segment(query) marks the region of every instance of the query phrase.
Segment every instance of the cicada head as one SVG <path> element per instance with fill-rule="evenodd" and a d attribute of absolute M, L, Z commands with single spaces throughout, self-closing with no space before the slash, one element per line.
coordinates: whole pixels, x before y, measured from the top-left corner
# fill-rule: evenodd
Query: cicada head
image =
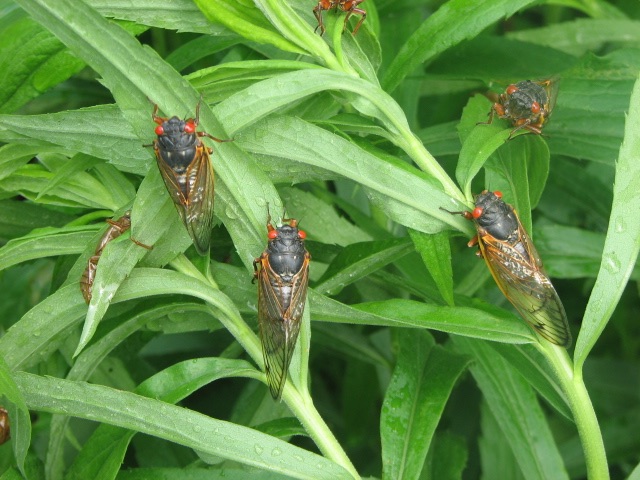
<path fill-rule="evenodd" d="M 472 213 L 472 216 L 477 225 L 495 238 L 503 240 L 508 238 L 518 229 L 519 223 L 517 218 L 512 208 L 501 199 L 502 195 L 500 191 L 492 192 L 485 190 L 475 198 L 475 207 Z"/>
<path fill-rule="evenodd" d="M 154 117 L 154 121 L 159 125 L 154 129 L 157 136 L 158 147 L 162 150 L 174 151 L 186 149 L 194 147 L 199 141 L 196 133 L 197 123 L 194 119 L 183 120 L 175 116 L 168 119 L 161 117 Z"/>

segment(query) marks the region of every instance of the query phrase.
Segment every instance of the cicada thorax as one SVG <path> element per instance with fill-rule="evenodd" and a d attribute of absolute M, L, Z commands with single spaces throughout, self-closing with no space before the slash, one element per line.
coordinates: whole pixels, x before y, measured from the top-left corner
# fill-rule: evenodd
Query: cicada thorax
<path fill-rule="evenodd" d="M 1 407 L 0 408 L 0 445 L 6 443 L 10 438 L 10 425 L 9 416 L 7 410 Z"/>
<path fill-rule="evenodd" d="M 268 245 L 262 255 L 254 261 L 255 277 L 258 281 L 258 313 L 259 327 L 263 350 L 267 380 L 272 396 L 277 400 L 282 393 L 298 334 L 306 300 L 308 285 L 308 272 L 310 256 L 304 244 L 305 232 L 297 228 L 297 220 L 289 219 L 287 224 L 275 228 L 268 222 Z"/>
<path fill-rule="evenodd" d="M 565 311 L 560 299 L 544 269 L 537 251 L 522 225 L 514 209 L 503 201 L 501 193 L 484 191 L 475 198 L 475 209 L 471 212 L 457 212 L 474 221 L 477 231 L 477 238 L 468 245 L 479 244 L 481 253 L 496 283 L 505 296 L 514 306 L 529 325 L 544 338 L 558 345 L 568 347 L 571 343 L 571 336 Z"/>
<path fill-rule="evenodd" d="M 95 279 L 98 263 L 105 247 L 111 241 L 122 235 L 131 228 L 131 221 L 130 212 L 126 212 L 123 216 L 115 220 L 111 219 L 106 221 L 109 226 L 98 242 L 95 252 L 89 259 L 86 267 L 82 275 L 80 283 L 81 291 L 87 304 L 91 302 L 93 284 Z M 137 241 L 137 240 L 131 239 L 135 244 L 147 249 L 152 248 Z"/>
<path fill-rule="evenodd" d="M 214 197 L 214 173 L 210 158 L 212 150 L 202 142 L 201 137 L 206 136 L 217 142 L 226 142 L 204 132 L 197 132 L 200 104 L 197 105 L 195 119 L 191 118 L 183 120 L 175 116 L 170 118 L 156 116 L 158 106 L 155 105 L 152 117 L 157 126 L 155 130 L 157 137 L 153 144 L 158 165 L 165 185 L 198 252 L 204 255 L 209 251 L 213 221 Z"/>

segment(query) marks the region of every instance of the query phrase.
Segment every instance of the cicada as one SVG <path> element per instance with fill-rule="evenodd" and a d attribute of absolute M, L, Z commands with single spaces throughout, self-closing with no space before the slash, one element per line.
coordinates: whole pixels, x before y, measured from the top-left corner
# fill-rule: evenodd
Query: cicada
<path fill-rule="evenodd" d="M 254 260 L 254 280 L 258 279 L 258 320 L 268 386 L 274 399 L 279 399 L 282 393 L 298 335 L 307 295 L 310 255 L 305 247 L 306 232 L 297 228 L 298 222 L 294 219 L 282 219 L 286 223 L 275 229 L 269 219 L 267 223 L 268 237 L 268 245 L 262 255 Z"/>
<path fill-rule="evenodd" d="M 6 443 L 10 438 L 10 425 L 8 413 L 6 409 L 0 407 L 0 445 Z"/>
<path fill-rule="evenodd" d="M 538 82 L 526 80 L 508 86 L 503 94 L 499 95 L 497 102 L 492 105 L 487 124 L 492 123 L 494 114 L 503 119 L 509 119 L 514 127 L 510 134 L 509 139 L 519 130 L 525 129 L 537 134 L 542 134 L 542 128 L 552 111 L 557 91 L 557 82 L 550 80 Z"/>
<path fill-rule="evenodd" d="M 343 31 L 346 29 L 349 18 L 354 14 L 359 14 L 361 17 L 353 31 L 353 35 L 357 34 L 360 27 L 366 18 L 366 11 L 357 6 L 365 0 L 320 0 L 315 8 L 314 6 L 313 12 L 318 22 L 318 25 L 314 31 L 314 33 L 320 28 L 320 35 L 324 34 L 326 29 L 323 23 L 322 15 L 322 11 L 326 11 L 334 9 L 346 12 L 346 16 L 344 22 Z"/>
<path fill-rule="evenodd" d="M 485 190 L 475 198 L 475 209 L 471 212 L 450 212 L 474 221 L 478 234 L 468 243 L 469 247 L 479 244 L 481 254 L 499 288 L 528 324 L 545 339 L 560 346 L 569 347 L 572 341 L 566 313 L 559 297 L 543 267 L 542 262 L 530 238 L 523 227 L 513 207 L 503 201 L 501 192 L 490 192 Z"/>
<path fill-rule="evenodd" d="M 201 141 L 201 137 L 207 137 L 217 142 L 225 142 L 230 140 L 221 140 L 205 132 L 198 132 L 200 102 L 197 104 L 195 118 L 181 119 L 176 116 L 170 118 L 157 116 L 158 105 L 154 105 L 152 117 L 157 126 L 155 130 L 157 138 L 152 144 L 160 171 L 166 187 L 199 254 L 204 255 L 209 252 L 214 210 L 214 173 L 210 158 L 212 150 Z"/>
<path fill-rule="evenodd" d="M 123 216 L 116 220 L 110 219 L 106 220 L 109 226 L 98 243 L 94 255 L 89 258 L 86 268 L 81 278 L 80 285 L 81 291 L 87 304 L 90 303 L 92 296 L 92 290 L 98 263 L 104 249 L 108 243 L 121 235 L 131 228 L 131 220 L 130 213 L 128 210 Z M 147 249 L 151 249 L 151 247 L 143 244 L 131 238 L 133 242 L 142 247 Z"/>

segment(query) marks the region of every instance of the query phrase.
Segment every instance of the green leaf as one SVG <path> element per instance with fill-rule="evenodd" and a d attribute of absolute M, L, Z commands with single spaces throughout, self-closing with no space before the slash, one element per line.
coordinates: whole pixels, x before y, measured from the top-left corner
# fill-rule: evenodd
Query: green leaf
<path fill-rule="evenodd" d="M 206 307 L 202 305 L 179 303 L 172 303 L 168 305 L 156 306 L 135 315 L 114 329 L 81 353 L 66 376 L 67 380 L 86 381 L 105 358 L 127 338 L 135 332 L 149 323 L 166 316 L 180 312 L 184 312 L 191 316 L 198 312 L 204 311 L 210 313 Z M 55 414 L 51 420 L 51 424 L 45 468 L 48 479 L 62 476 L 64 450 L 63 445 L 67 439 L 65 433 L 71 417 Z M 81 463 L 84 456 L 89 454 L 95 460 L 94 452 L 90 449 L 91 441 L 79 453 L 79 457 L 76 458 L 76 464 Z M 117 448 L 101 448 L 102 452 L 108 452 L 110 457 L 116 456 Z M 117 472 L 121 465 L 121 461 L 114 464 Z M 219 369 L 212 369 L 211 372 L 217 374 Z M 121 444 L 126 451 L 127 443 Z"/>
<path fill-rule="evenodd" d="M 260 82 L 229 98 L 216 107 L 216 113 L 232 134 L 243 129 L 269 114 L 292 102 L 321 91 L 334 90 L 356 95 L 347 95 L 351 105 L 363 115 L 376 117 L 394 137 L 395 143 L 405 151 L 423 171 L 427 172 L 434 181 L 440 183 L 443 189 L 456 198 L 460 196 L 459 192 L 434 158 L 417 139 L 410 129 L 405 115 L 394 99 L 381 89 L 357 77 L 340 72 L 323 69 L 319 69 L 311 76 L 308 71 L 294 71 Z"/>
<path fill-rule="evenodd" d="M 271 117 L 248 129 L 236 138 L 236 142 L 244 148 L 254 154 L 278 156 L 296 163 L 300 163 L 325 169 L 349 178 L 365 187 L 370 198 L 392 219 L 408 227 L 428 233 L 435 233 L 443 230 L 447 224 L 472 235 L 472 227 L 463 219 L 443 211 L 439 207 L 452 205 L 460 210 L 460 205 L 449 197 L 424 174 L 400 161 L 390 163 L 366 152 L 340 137 L 298 119 L 286 117 Z"/>
<path fill-rule="evenodd" d="M 73 151 L 81 152 L 93 157 L 105 159 L 123 171 L 140 174 L 144 173 L 148 170 L 151 159 L 149 153 L 144 150 L 142 143 L 125 120 L 116 106 L 108 105 L 42 115 L 0 115 L 0 126 L 4 128 L 0 133 L 0 139 L 6 142 L 24 143 L 26 147 L 33 146 L 51 149 L 54 145 Z"/>
<path fill-rule="evenodd" d="M 473 357 L 475 361 L 470 368 L 473 375 L 481 390 L 491 412 L 495 418 L 518 463 L 521 472 L 526 479 L 552 478 L 557 479 L 568 479 L 561 457 L 543 413 L 533 390 L 519 374 L 515 372 L 508 362 L 482 341 L 455 336 L 452 338 L 457 350 Z"/>
<path fill-rule="evenodd" d="M 473 38 L 486 28 L 499 20 L 510 16 L 529 5 L 533 0 L 451 0 L 439 8 L 436 12 L 429 16 L 411 36 L 396 55 L 386 72 L 382 83 L 385 91 L 392 91 L 411 73 L 422 64 L 428 63 L 445 50 L 467 39 Z"/>
<path fill-rule="evenodd" d="M 575 349 L 575 370 L 580 371 L 587 356 L 607 324 L 618 302 L 636 262 L 640 248 L 640 223 L 632 221 L 640 208 L 640 164 L 637 160 L 637 153 L 640 149 L 640 76 L 636 81 L 631 98 L 625 129 L 625 134 L 616 166 L 613 202 L 609 226 L 606 237 L 600 270 L 591 294 Z"/>
<path fill-rule="evenodd" d="M 91 419 L 138 431 L 174 442 L 205 453 L 223 457 L 278 473 L 286 474 L 300 478 L 318 479 L 349 478 L 349 474 L 336 464 L 317 455 L 254 430 L 216 419 L 158 400 L 102 386 L 43 377 L 20 372 L 17 376 L 18 385 L 25 397 L 29 408 Z"/>
<path fill-rule="evenodd" d="M 372 273 L 407 254 L 413 250 L 413 244 L 406 239 L 356 243 L 345 247 L 336 257 L 315 285 L 315 289 L 320 292 L 335 295 L 346 286 Z"/>
<path fill-rule="evenodd" d="M 322 321 L 371 325 L 419 328 L 424 328 L 505 343 L 531 343 L 534 338 L 529 328 L 512 314 L 479 301 L 467 302 L 469 306 L 449 307 L 434 306 L 411 300 L 392 299 L 387 301 L 371 302 L 348 306 L 320 295 L 310 288 L 309 297 L 312 307 L 314 319 Z M 463 299 L 456 299 L 457 304 L 464 303 Z"/>
<path fill-rule="evenodd" d="M 7 239 L 16 238 L 25 235 L 36 228 L 51 226 L 61 226 L 71 221 L 73 217 L 67 214 L 57 211 L 52 210 L 46 207 L 26 202 L 22 202 L 14 200 L 0 200 L 0 209 L 3 213 L 0 217 L 0 238 Z"/>
<path fill-rule="evenodd" d="M 84 227 L 45 228 L 35 231 L 28 235 L 10 241 L 0 249 L 0 271 L 29 260 L 59 255 L 79 254 L 96 235 L 95 227 L 82 226 Z"/>
<path fill-rule="evenodd" d="M 502 355 L 502 356 L 522 377 L 529 384 L 552 406 L 569 421 L 573 421 L 573 417 L 566 394 L 558 382 L 556 374 L 542 354 L 533 345 L 527 345 L 509 346 L 497 343 L 492 343 L 491 347 Z"/>
<path fill-rule="evenodd" d="M 220 25 L 212 24 L 203 14 L 191 0 L 174 0 L 167 2 L 160 0 L 144 0 L 136 4 L 136 9 L 125 3 L 108 0 L 89 0 L 85 2 L 105 16 L 154 27 L 183 32 L 193 32 L 211 35 L 229 35 L 230 32 Z"/>
<path fill-rule="evenodd" d="M 425 264 L 436 284 L 440 293 L 445 301 L 450 306 L 454 306 L 453 289 L 453 274 L 451 262 L 451 252 L 450 247 L 449 234 L 445 232 L 429 235 L 417 231 L 409 230 L 410 236 L 414 244 L 415 248 L 420 254 Z"/>
<path fill-rule="evenodd" d="M 562 22 L 538 28 L 508 32 L 507 37 L 511 39 L 516 39 L 527 42 L 546 46 L 566 52 L 572 55 L 581 55 L 591 51 L 597 51 L 605 44 L 610 42 L 621 43 L 628 43 L 630 47 L 637 46 L 640 41 L 640 21 L 629 19 L 613 19 L 579 18 L 575 20 Z"/>
<path fill-rule="evenodd" d="M 385 396 L 381 414 L 381 426 L 382 453 L 384 478 L 395 479 L 418 478 L 423 468 L 431 441 L 450 394 L 457 380 L 468 365 L 468 360 L 463 356 L 450 352 L 435 344 L 433 337 L 429 333 L 398 330 L 400 349 L 395 369 Z"/>
<path fill-rule="evenodd" d="M 8 331 L 0 339 L 0 350 L 10 369 L 15 370 L 24 369 L 41 361 L 43 352 L 51 351 L 57 348 L 67 339 L 70 329 L 76 326 L 84 316 L 87 308 L 80 293 L 79 282 L 60 289 L 49 296 L 30 310 Z"/>
<path fill-rule="evenodd" d="M 591 54 L 585 56 L 582 62 L 563 74 L 559 87 L 557 102 L 545 131 L 550 149 L 554 154 L 589 160 L 611 165 L 618 154 L 623 137 L 625 114 L 629 107 L 630 95 L 640 68 L 640 50 L 634 48 L 617 50 L 603 57 L 597 57 Z"/>
<path fill-rule="evenodd" d="M 472 198 L 471 183 L 485 163 L 493 153 L 505 144 L 513 128 L 501 129 L 498 121 L 494 120 L 492 124 L 476 124 L 484 121 L 484 115 L 491 109 L 490 104 L 486 98 L 480 96 L 476 96 L 470 99 L 465 109 L 461 121 L 458 127 L 462 141 L 462 147 L 456 169 L 456 178 L 464 193 L 467 198 Z M 510 142 L 515 141 L 520 134 L 515 134 Z"/>
<path fill-rule="evenodd" d="M 303 54 L 307 52 L 282 37 L 269 22 L 251 0 L 216 0 L 212 1 L 196 0 L 195 2 L 207 18 L 213 22 L 222 24 L 244 38 L 258 43 L 271 44 L 282 50 L 295 53 Z"/>
<path fill-rule="evenodd" d="M 486 188 L 492 191 L 499 190 L 504 194 L 504 199 L 514 207 L 526 231 L 531 235 L 532 230 L 531 211 L 538 202 L 545 187 L 549 171 L 550 152 L 545 142 L 537 135 L 528 134 L 519 138 L 506 142 L 504 146 L 496 151 L 493 156 L 485 165 L 486 171 Z"/>
<path fill-rule="evenodd" d="M 300 220 L 302 226 L 307 234 L 307 240 L 322 240 L 329 226 L 331 242 L 337 245 L 344 246 L 354 243 L 372 240 L 371 236 L 338 214 L 331 204 L 320 199 L 311 193 L 290 187 L 279 188 L 279 192 L 287 211 L 287 217 L 292 217 Z"/>
<path fill-rule="evenodd" d="M 26 164 L 12 175 L 0 181 L 0 188 L 8 192 L 19 193 L 28 198 L 42 203 L 60 206 L 85 207 L 85 206 L 104 209 L 115 210 L 119 208 L 110 192 L 104 186 L 88 173 L 84 172 L 77 172 L 72 176 L 68 176 L 63 172 L 65 178 L 58 180 L 56 174 L 49 171 L 41 165 L 33 164 Z"/>
<path fill-rule="evenodd" d="M 482 434 L 479 440 L 479 449 L 483 475 L 487 475 L 487 478 L 507 478 L 516 480 L 526 478 L 521 471 L 516 459 L 508 438 L 503 433 L 497 421 L 495 416 L 485 400 L 481 403 L 480 418 Z"/>
<path fill-rule="evenodd" d="M 444 434 L 435 434 L 427 459 L 427 463 L 423 471 L 423 475 L 427 475 L 427 478 L 435 478 L 443 480 L 458 480 L 463 478 L 463 472 L 467 466 L 469 450 L 464 437 L 446 432 Z"/>
<path fill-rule="evenodd" d="M 554 224 L 540 226 L 535 229 L 536 235 L 536 247 L 541 256 L 545 261 L 545 268 L 551 277 L 560 278 L 596 278 L 600 268 L 605 240 L 605 235 L 587 230 Z M 640 266 L 636 263 L 629 277 L 636 281 L 640 281 Z"/>
<path fill-rule="evenodd" d="M 0 54 L 0 69 L 3 73 L 0 83 L 0 111 L 4 113 L 14 112 L 31 100 L 35 98 L 79 71 L 85 66 L 84 62 L 73 56 L 62 43 L 30 18 L 24 18 L 24 11 L 13 11 L 8 15 L 4 15 L 2 19 L 2 28 L 0 32 L 0 42 L 3 46 L 3 54 Z"/>

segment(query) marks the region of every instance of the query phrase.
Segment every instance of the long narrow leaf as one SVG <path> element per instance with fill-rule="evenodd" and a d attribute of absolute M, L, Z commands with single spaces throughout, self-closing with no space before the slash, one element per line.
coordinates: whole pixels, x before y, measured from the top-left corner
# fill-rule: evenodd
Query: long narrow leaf
<path fill-rule="evenodd" d="M 626 122 L 625 135 L 616 166 L 616 174 L 612 210 L 600 268 L 585 314 L 582 328 L 576 342 L 575 359 L 575 370 L 580 371 L 586 358 L 610 319 L 636 262 L 640 248 L 640 222 L 630 220 L 636 218 L 640 207 L 640 76 L 636 81 L 629 105 L 629 111 Z"/>

